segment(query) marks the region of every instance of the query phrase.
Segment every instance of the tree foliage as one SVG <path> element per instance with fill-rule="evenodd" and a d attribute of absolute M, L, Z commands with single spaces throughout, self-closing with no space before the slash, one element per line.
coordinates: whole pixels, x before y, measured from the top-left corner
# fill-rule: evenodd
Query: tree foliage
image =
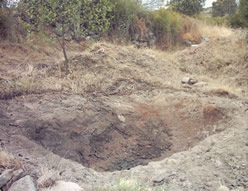
<path fill-rule="evenodd" d="M 248 0 L 240 0 L 238 8 L 238 12 L 231 18 L 231 25 L 234 27 L 248 27 Z"/>
<path fill-rule="evenodd" d="M 247 28 L 248 26 L 248 0 L 240 0 L 239 11 L 240 16 L 242 21 Z"/>
<path fill-rule="evenodd" d="M 200 13 L 202 11 L 205 0 L 171 0 L 170 3 L 170 7 L 171 5 L 172 9 L 176 11 L 184 14 L 187 15 L 191 16 Z"/>
<path fill-rule="evenodd" d="M 40 31 L 42 27 L 47 26 L 51 26 L 55 27 L 56 34 L 59 33 L 61 34 L 61 38 L 57 38 L 63 50 L 65 61 L 65 68 L 68 73 L 68 60 L 65 47 L 65 42 L 66 34 L 73 33 L 74 38 L 78 38 L 80 36 L 86 36 L 89 32 L 93 32 L 98 33 L 106 31 L 110 25 L 110 19 L 108 16 L 108 12 L 110 12 L 112 8 L 112 3 L 108 0 L 41 0 L 23 0 L 21 6 L 25 15 L 25 19 L 28 23 L 30 27 L 30 31 L 37 30 L 35 31 Z"/>
<path fill-rule="evenodd" d="M 226 15 L 233 16 L 235 14 L 237 7 L 236 1 L 234 0 L 218 0 L 215 2 L 213 2 L 213 6 L 212 9 L 213 9 L 212 13 L 214 17 L 218 17 L 219 16 L 221 17 Z"/>

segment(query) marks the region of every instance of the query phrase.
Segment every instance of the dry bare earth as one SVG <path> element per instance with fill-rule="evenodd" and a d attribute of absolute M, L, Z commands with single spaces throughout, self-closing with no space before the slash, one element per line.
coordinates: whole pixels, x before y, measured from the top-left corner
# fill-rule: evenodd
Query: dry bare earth
<path fill-rule="evenodd" d="M 1 79 L 0 126 L 1 147 L 18 158 L 24 165 L 27 172 L 37 179 L 48 172 L 53 172 L 57 174 L 59 179 L 76 182 L 87 190 L 94 190 L 99 186 L 113 184 L 123 177 L 133 178 L 151 185 L 166 184 L 169 190 L 216 190 L 223 184 L 231 190 L 248 190 L 248 119 L 247 114 L 248 102 L 246 98 L 248 93 L 247 84 L 248 79 L 247 46 L 243 32 L 236 32 L 228 36 L 210 40 L 197 47 L 193 47 L 174 53 L 166 53 L 147 49 L 137 49 L 131 46 L 126 47 L 105 43 L 98 43 L 83 52 L 76 50 L 70 52 L 71 58 L 70 66 L 72 73 L 66 77 L 60 77 L 59 67 L 60 59 L 58 52 L 36 51 L 31 52 L 30 48 L 21 46 L 8 46 L 2 43 L 1 50 Z M 198 79 L 199 82 L 193 85 L 182 85 L 181 80 L 187 76 Z M 98 172 L 84 167 L 89 167 L 99 171 L 116 171 L 114 172 Z M 24 59 L 30 57 L 28 64 Z M 75 162 L 63 158 L 71 159 Z"/>

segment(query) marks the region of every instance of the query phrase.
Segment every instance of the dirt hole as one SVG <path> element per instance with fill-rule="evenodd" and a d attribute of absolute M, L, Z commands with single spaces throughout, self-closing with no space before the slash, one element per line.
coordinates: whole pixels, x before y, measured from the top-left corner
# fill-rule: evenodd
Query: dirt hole
<path fill-rule="evenodd" d="M 53 109 L 53 114 L 47 114 L 43 119 L 27 121 L 23 127 L 26 136 L 44 147 L 65 158 L 71 159 L 80 163 L 87 167 L 100 171 L 111 171 L 129 169 L 138 165 L 146 165 L 151 161 L 160 160 L 177 152 L 185 150 L 195 145 L 208 136 L 223 130 L 222 128 L 228 117 L 224 114 L 222 110 L 214 105 L 192 104 L 180 102 L 161 106 L 155 106 L 147 104 L 139 104 L 141 103 L 131 104 L 133 108 L 121 113 L 115 109 L 98 102 L 85 102 L 83 107 L 76 108 L 65 106 L 65 109 L 56 109 L 50 105 L 49 107 Z M 47 107 L 48 104 L 44 103 Z"/>

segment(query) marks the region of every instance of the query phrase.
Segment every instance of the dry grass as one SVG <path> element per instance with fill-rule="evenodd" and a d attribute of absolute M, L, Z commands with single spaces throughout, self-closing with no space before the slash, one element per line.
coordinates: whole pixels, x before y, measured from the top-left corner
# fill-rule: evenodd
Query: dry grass
<path fill-rule="evenodd" d="M 221 37 L 226 37 L 230 36 L 234 34 L 234 30 L 226 26 L 222 25 L 223 26 L 219 26 L 212 24 L 210 24 L 203 20 L 199 20 L 188 17 L 185 17 L 183 22 L 182 33 L 182 39 L 185 40 L 189 40 L 196 43 L 200 43 L 201 41 L 201 37 L 206 37 L 210 39 L 213 39 Z"/>
<path fill-rule="evenodd" d="M 182 25 L 181 37 L 183 40 L 187 40 L 192 42 L 196 44 L 200 43 L 201 42 L 201 38 L 202 34 L 200 32 L 198 23 L 193 19 L 189 17 L 185 17 L 183 20 Z"/>
<path fill-rule="evenodd" d="M 4 56 L 2 58 L 3 65 L 0 66 L 0 97 L 3 99 L 25 94 L 46 92 L 47 91 L 66 91 L 75 93 L 96 92 L 101 92 L 105 94 L 129 94 L 135 91 L 142 90 L 151 90 L 151 88 L 172 88 L 181 89 L 181 79 L 186 76 L 195 77 L 201 81 L 211 82 L 209 87 L 216 86 L 220 88 L 224 86 L 231 87 L 232 91 L 236 93 L 235 89 L 243 88 L 246 84 L 244 80 L 244 84 L 239 87 L 238 86 L 242 79 L 247 79 L 245 76 L 246 73 L 244 59 L 246 52 L 246 46 L 243 39 L 236 33 L 232 35 L 231 29 L 210 26 L 206 26 L 198 29 L 206 32 L 210 31 L 216 35 L 215 28 L 219 31 L 219 35 L 225 36 L 230 35 L 230 36 L 212 40 L 196 48 L 190 48 L 182 51 L 172 52 L 166 52 L 144 48 L 139 50 L 133 46 L 124 46 L 116 45 L 105 42 L 100 42 L 90 45 L 87 43 L 82 45 L 74 44 L 68 44 L 69 48 L 68 54 L 70 58 L 70 67 L 71 73 L 65 77 L 60 71 L 60 66 L 63 61 L 63 57 L 60 51 L 46 53 L 50 48 L 36 46 L 33 50 L 20 46 L 0 46 L 0 52 Z M 198 25 L 194 25 L 191 29 L 187 29 L 189 34 L 194 32 L 193 28 Z M 85 50 L 81 50 L 82 46 L 84 46 Z M 12 58 L 15 54 L 15 59 Z"/>
<path fill-rule="evenodd" d="M 207 37 L 210 39 L 213 39 L 221 37 L 226 37 L 230 36 L 234 34 L 234 31 L 232 29 L 225 26 L 221 26 L 211 25 L 206 23 L 202 21 L 196 21 L 199 31 L 202 36 Z"/>
<path fill-rule="evenodd" d="M 0 150 L 0 170 L 3 169 L 17 169 L 21 168 L 21 165 L 19 161 L 15 159 L 15 157 L 14 156 L 10 154 Z"/>
<path fill-rule="evenodd" d="M 53 186 L 54 186 L 55 182 L 61 179 L 60 175 L 59 177 L 59 172 L 54 170 L 49 170 L 44 168 L 42 169 L 41 170 L 41 175 L 38 180 L 37 182 L 38 186 L 40 189 L 43 188 L 49 188 Z"/>

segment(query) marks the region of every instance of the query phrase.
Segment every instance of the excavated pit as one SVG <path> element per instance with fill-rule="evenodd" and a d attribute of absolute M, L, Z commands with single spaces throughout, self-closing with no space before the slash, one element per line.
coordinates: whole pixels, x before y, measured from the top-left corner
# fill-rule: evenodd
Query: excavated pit
<path fill-rule="evenodd" d="M 6 106 L 6 110 L 8 114 L 3 114 L 12 118 L 11 128 L 16 128 L 22 134 L 54 153 L 66 158 L 71 159 L 80 163 L 87 167 L 100 171 L 111 171 L 129 169 L 138 165 L 145 165 L 152 161 L 160 160 L 177 152 L 185 150 L 195 145 L 208 136 L 223 130 L 223 125 L 228 121 L 228 117 L 224 113 L 221 108 L 213 104 L 208 104 L 199 99 L 194 101 L 189 97 L 176 98 L 172 96 L 164 99 L 163 104 L 158 104 L 148 101 L 138 102 L 128 97 L 122 97 L 118 96 L 106 97 L 84 97 L 80 95 L 73 95 L 57 94 L 50 94 L 37 96 L 31 95 L 22 100 L 18 99 L 10 100 Z"/>

